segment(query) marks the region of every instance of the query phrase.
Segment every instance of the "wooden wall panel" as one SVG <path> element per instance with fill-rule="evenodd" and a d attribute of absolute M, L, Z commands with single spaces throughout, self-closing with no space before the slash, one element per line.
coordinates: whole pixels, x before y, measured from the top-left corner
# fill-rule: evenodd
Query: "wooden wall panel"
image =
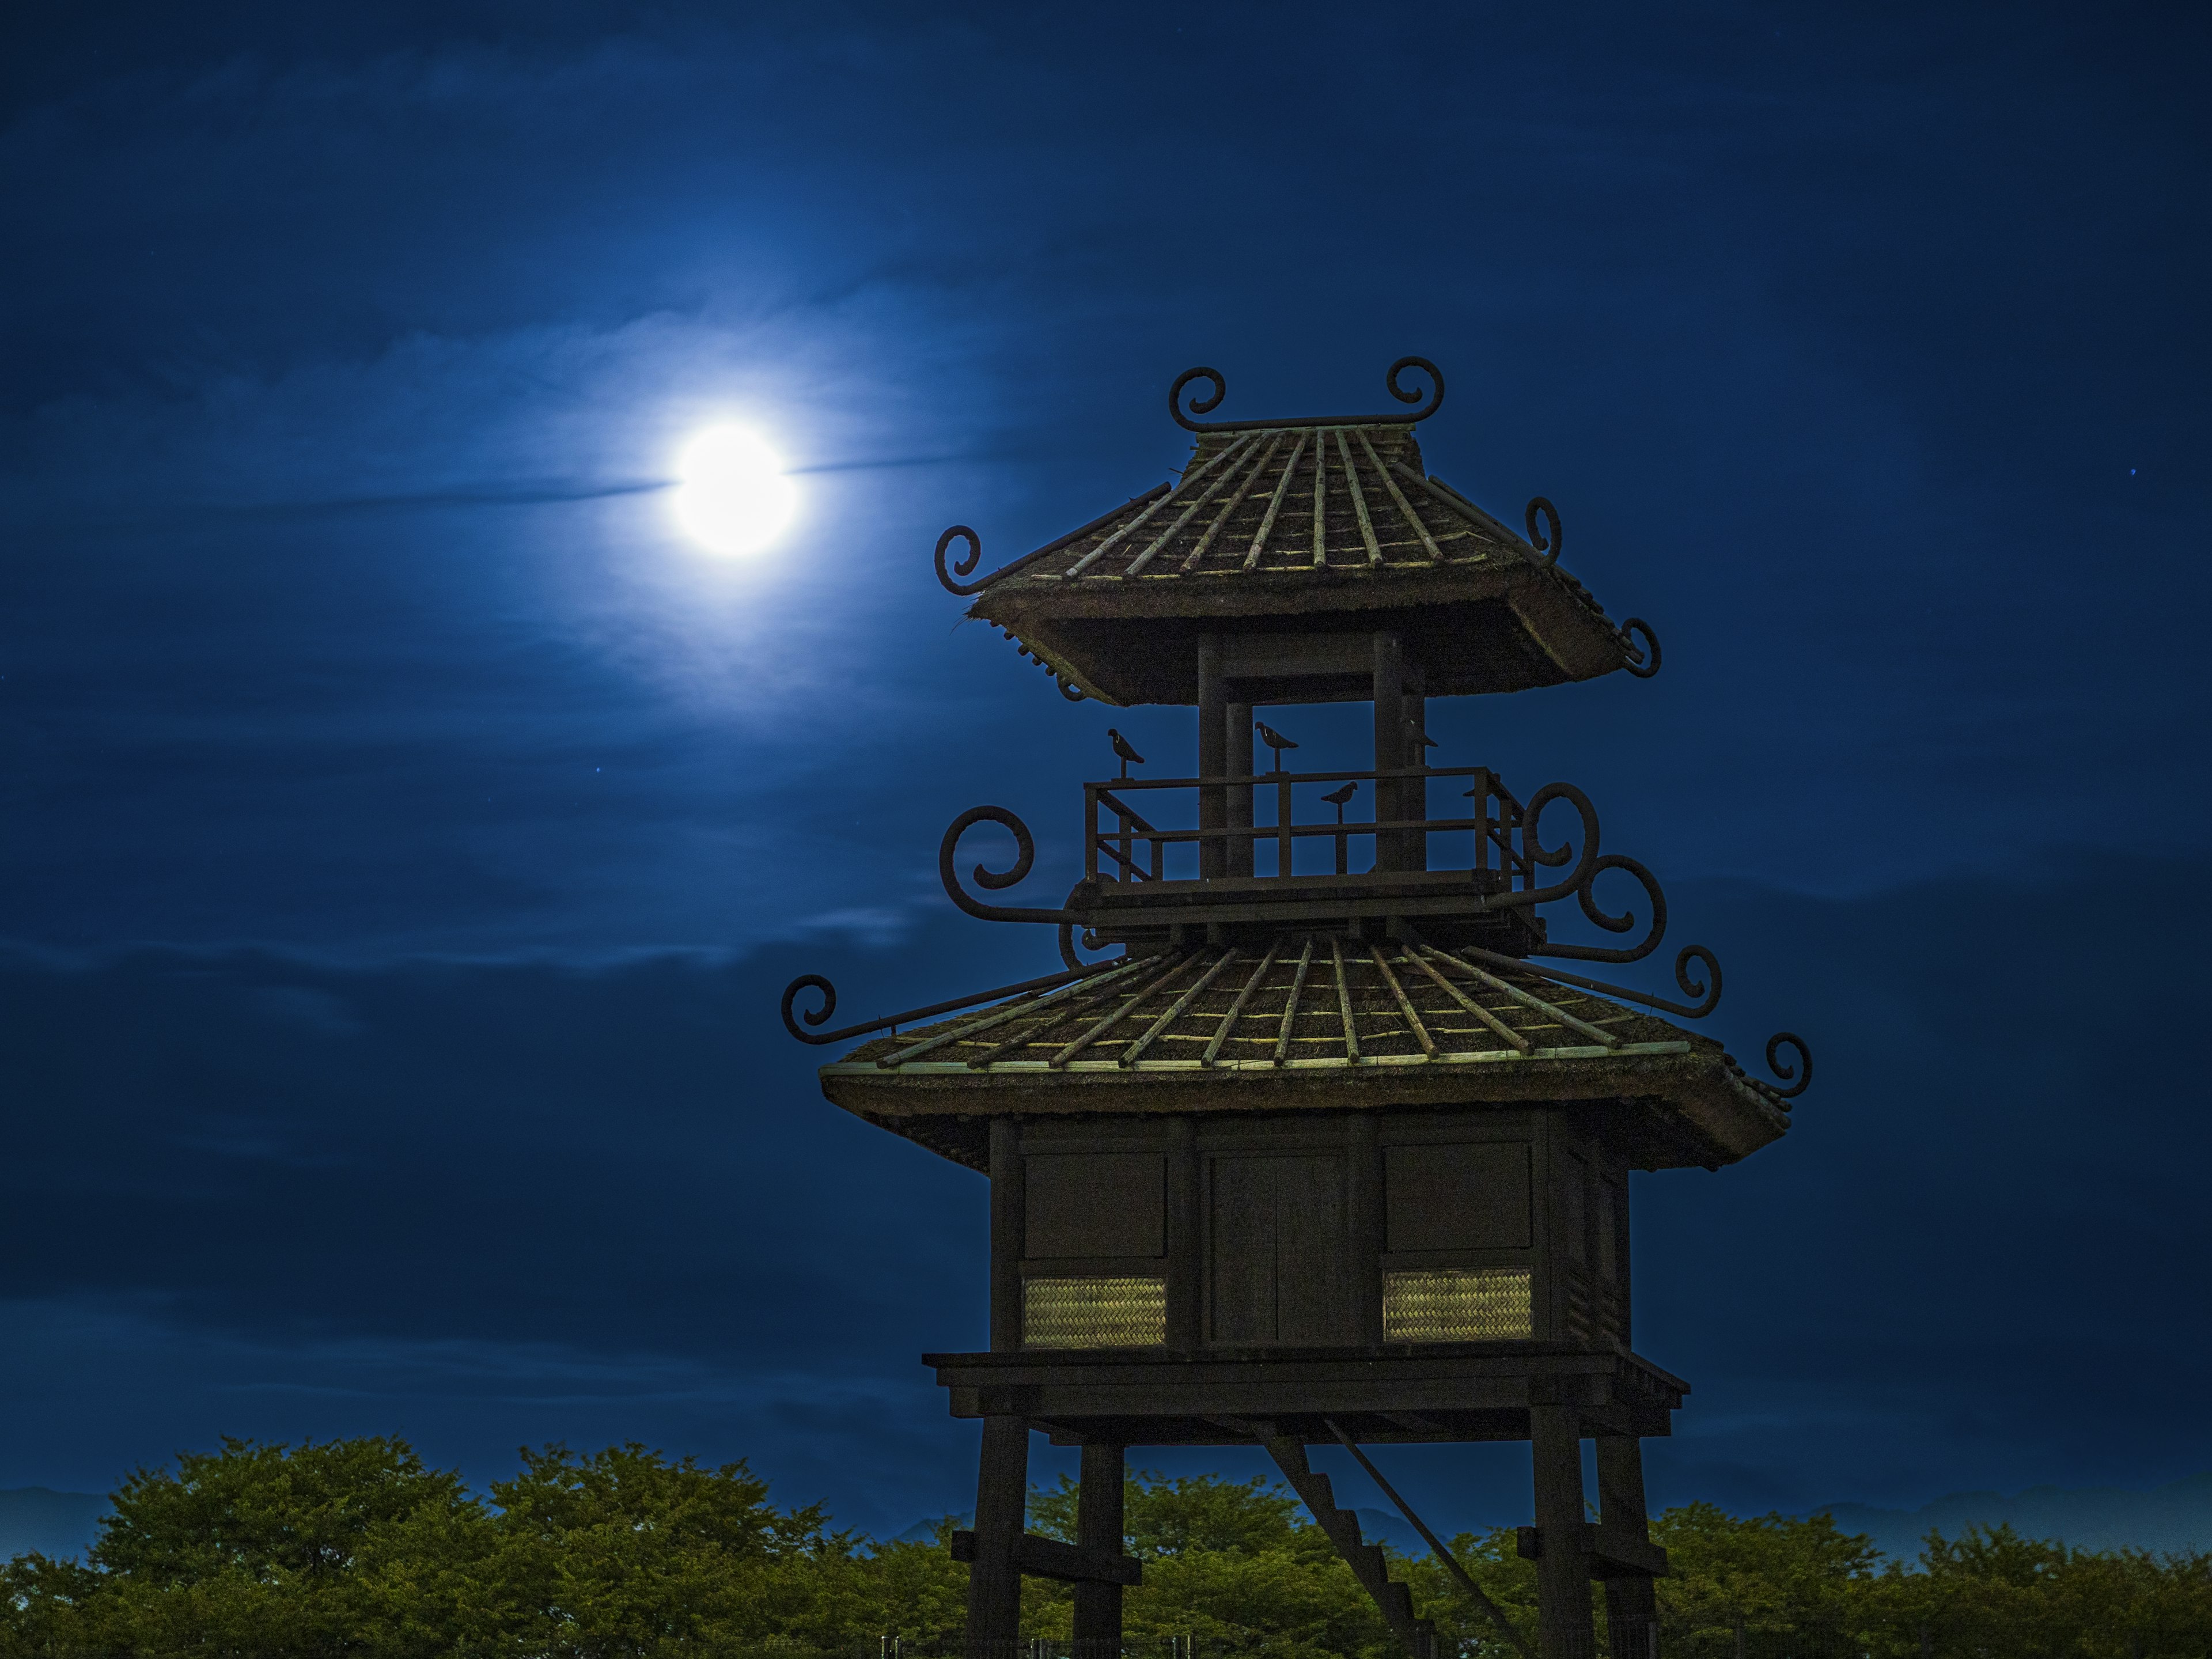
<path fill-rule="evenodd" d="M 1209 1335 L 1217 1343 L 1265 1342 L 1273 1340 L 1275 1285 L 1275 1208 L 1273 1158 L 1222 1157 L 1211 1160 L 1209 1200 Z"/>
<path fill-rule="evenodd" d="M 1528 1248 L 1532 1242 L 1530 1150 L 1525 1142 L 1465 1142 L 1390 1146 L 1385 1151 L 1386 1248 L 1393 1253 Z"/>
<path fill-rule="evenodd" d="M 1346 1220 L 1345 1158 L 1339 1157 L 1283 1157 L 1269 1160 L 1274 1166 L 1275 1340 L 1287 1344 L 1317 1346 L 1356 1340 L 1358 1333 Z"/>
<path fill-rule="evenodd" d="M 1164 1154 L 1146 1152 L 1059 1153 L 1030 1155 L 1026 1159 L 1024 1254 L 1028 1259 L 1162 1256 L 1166 1251 L 1166 1159 Z"/>

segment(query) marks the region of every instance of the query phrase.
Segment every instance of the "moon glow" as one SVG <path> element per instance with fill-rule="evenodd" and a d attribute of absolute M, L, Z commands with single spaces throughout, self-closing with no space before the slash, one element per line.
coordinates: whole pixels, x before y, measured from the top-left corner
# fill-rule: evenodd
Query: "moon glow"
<path fill-rule="evenodd" d="M 735 556 L 755 553 L 768 545 L 787 526 L 796 507 L 796 486 L 782 471 L 781 460 L 756 434 L 740 426 L 725 425 L 702 430 L 685 447 L 679 461 L 675 509 L 680 525 L 698 544 L 714 553 Z"/>

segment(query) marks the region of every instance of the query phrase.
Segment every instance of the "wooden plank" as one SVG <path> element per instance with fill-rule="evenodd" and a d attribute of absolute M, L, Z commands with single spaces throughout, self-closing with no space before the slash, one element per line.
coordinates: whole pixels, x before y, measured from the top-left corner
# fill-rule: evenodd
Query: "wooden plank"
<path fill-rule="evenodd" d="M 1008 1116 L 992 1119 L 989 1130 L 991 1305 L 989 1317 L 991 1346 L 994 1352 L 1012 1352 L 1020 1348 L 1023 1292 L 1020 1264 L 1025 1216 L 1025 1170 L 1020 1147 L 1020 1120 Z"/>
<path fill-rule="evenodd" d="M 1303 992 L 1310 968 L 1314 946 L 1313 936 L 1308 934 L 1304 944 L 1280 1021 L 1277 1041 L 1273 1055 L 1273 1064 L 1277 1066 L 1284 1065 L 1288 1056 Z"/>
<path fill-rule="evenodd" d="M 1016 1555 L 1024 1528 L 1029 1424 L 1020 1417 L 994 1415 L 985 1419 L 979 1471 L 973 1558 L 969 1568 L 966 1649 L 971 1659 L 1000 1659 L 1019 1638 L 1021 1573 Z"/>
<path fill-rule="evenodd" d="M 1211 1160 L 1209 1218 L 1210 1340 L 1217 1343 L 1265 1342 L 1275 1334 L 1275 1206 L 1273 1158 L 1218 1157 Z"/>
<path fill-rule="evenodd" d="M 1024 1159 L 1024 1259 L 1160 1256 L 1165 1254 L 1165 1156 L 1148 1152 L 1030 1153 Z"/>
<path fill-rule="evenodd" d="M 1340 1011 L 1347 1059 L 1356 1061 L 1361 1058 L 1358 1036 L 1349 989 L 1346 965 L 1340 939 L 1332 933 L 1330 943 Z"/>
<path fill-rule="evenodd" d="M 1302 432 L 1291 455 L 1285 464 L 1281 477 L 1245 557 L 1243 568 L 1249 570 L 1256 568 L 1310 435 Z"/>
<path fill-rule="evenodd" d="M 1622 1040 L 1618 1035 L 1591 1024 L 1449 951 L 1437 951 L 1436 954 L 1481 982 L 1608 1048 L 1619 1047 Z"/>
<path fill-rule="evenodd" d="M 1480 1142 L 1396 1144 L 1385 1149 L 1386 1248 L 1393 1253 L 1528 1249 L 1533 1243 L 1530 1149 L 1527 1142 Z"/>
<path fill-rule="evenodd" d="M 1380 1144 L 1380 1115 L 1368 1111 L 1351 1114 L 1346 1127 L 1346 1215 L 1353 1321 L 1353 1341 L 1376 1345 L 1383 1340 L 1381 1257 L 1385 1243 L 1384 1153 Z"/>
<path fill-rule="evenodd" d="M 1426 947 L 1419 947 L 1409 952 L 1409 959 L 1431 980 L 1487 1028 L 1522 1054 L 1532 1053 L 1534 1046 L 1530 1039 L 1505 1024 L 1487 1009 L 1476 1002 L 1438 972 L 1423 952 Z"/>
<path fill-rule="evenodd" d="M 1370 946 L 1370 956 L 1395 1000 L 1402 1017 L 1425 1054 L 1433 1058 L 1437 1051 L 1437 1047 L 1387 961 L 1384 947 L 1379 944 Z"/>
<path fill-rule="evenodd" d="M 1168 983 L 1194 960 L 1194 953 L 1179 954 L 1164 971 L 1142 983 L 1138 988 L 1128 994 L 1117 1008 L 1092 1024 L 1054 1053 L 1048 1062 L 1054 1069 L 1062 1068 L 1134 1011 L 1146 999 Z"/>
<path fill-rule="evenodd" d="M 1556 1400 L 1532 1403 L 1530 1410 L 1540 1644 L 1543 1659 L 1587 1659 L 1595 1650 L 1587 1557 L 1583 1550 L 1583 1495 L 1579 1431 L 1574 1406 Z"/>
<path fill-rule="evenodd" d="M 1079 1585 L 1079 1607 L 1082 1586 L 1111 1589 L 1118 1613 L 1119 1588 L 1141 1582 L 1141 1562 L 1119 1553 L 1109 1555 L 1038 1534 L 1024 1533 L 1016 1540 L 1012 1553 L 1017 1573 Z M 949 1553 L 952 1560 L 974 1565 L 980 1554 L 976 1531 L 957 1530 L 951 1536 Z"/>
<path fill-rule="evenodd" d="M 1118 1443 L 1086 1443 L 1080 1455 L 1076 1544 L 1094 1560 L 1127 1561 L 1124 1504 L 1125 1462 L 1123 1449 Z M 1073 1595 L 1073 1636 L 1079 1652 L 1119 1654 L 1123 1634 L 1121 1580 L 1077 1580 Z"/>
<path fill-rule="evenodd" d="M 1343 464 L 1347 487 L 1353 503 L 1357 522 L 1367 550 L 1370 565 L 1380 565 L 1384 562 L 1380 547 L 1373 529 L 1370 513 L 1342 428 L 1337 428 L 1335 433 L 1340 456 Z"/>
<path fill-rule="evenodd" d="M 1282 1343 L 1316 1346 L 1358 1340 L 1350 1271 L 1344 1157 L 1278 1157 L 1267 1161 L 1273 1163 L 1274 1328 L 1268 1334 Z"/>
<path fill-rule="evenodd" d="M 1233 1034 L 1235 1024 L 1241 1017 L 1247 1004 L 1261 985 L 1280 948 L 1280 936 L 1270 942 L 1267 951 L 1222 1018 L 1220 1024 L 1201 1055 L 1201 1066 L 1211 1066 L 1215 1063 L 1223 1047 Z"/>
<path fill-rule="evenodd" d="M 1188 989 L 1135 1041 L 1121 1055 L 1121 1065 L 1133 1065 L 1153 1043 L 1240 954 L 1235 949 L 1224 951 L 1202 976 Z"/>
<path fill-rule="evenodd" d="M 1170 1349 L 1188 1352 L 1200 1346 L 1204 1280 L 1201 1276 L 1200 1212 L 1200 1168 L 1194 1123 L 1188 1116 L 1176 1116 L 1168 1122 L 1166 1249 L 1168 1257 L 1167 1277 L 1166 1342 Z"/>

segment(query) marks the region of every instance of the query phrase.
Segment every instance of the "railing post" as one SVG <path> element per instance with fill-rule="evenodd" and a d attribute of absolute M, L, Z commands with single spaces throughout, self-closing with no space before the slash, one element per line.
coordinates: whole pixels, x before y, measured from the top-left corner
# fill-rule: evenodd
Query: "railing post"
<path fill-rule="evenodd" d="M 1085 787 L 1085 878 L 1095 882 L 1098 876 L 1098 837 L 1097 790 L 1094 785 L 1086 783 Z"/>
<path fill-rule="evenodd" d="M 1474 870 L 1478 872 L 1476 884 L 1478 892 L 1482 889 L 1479 872 L 1486 870 L 1490 848 L 1490 779 L 1487 769 L 1478 769 L 1474 776 L 1473 787 L 1469 792 L 1474 804 L 1470 816 L 1475 820 Z"/>
<path fill-rule="evenodd" d="M 1292 832 L 1292 788 L 1286 773 L 1277 786 L 1278 861 L 1278 876 L 1286 878 L 1292 874 L 1294 837 Z"/>

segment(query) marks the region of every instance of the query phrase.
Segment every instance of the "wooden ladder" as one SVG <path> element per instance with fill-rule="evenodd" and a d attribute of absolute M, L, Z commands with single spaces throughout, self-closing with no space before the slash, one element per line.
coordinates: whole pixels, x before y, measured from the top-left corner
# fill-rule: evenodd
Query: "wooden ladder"
<path fill-rule="evenodd" d="M 1272 1458 L 1376 1605 L 1385 1620 L 1413 1659 L 1435 1659 L 1435 1626 L 1431 1620 L 1415 1617 L 1407 1585 L 1389 1577 L 1386 1558 L 1380 1546 L 1364 1540 L 1357 1515 L 1336 1504 L 1329 1476 L 1311 1470 L 1304 1442 L 1272 1432 L 1273 1425 L 1254 1424 Z"/>

